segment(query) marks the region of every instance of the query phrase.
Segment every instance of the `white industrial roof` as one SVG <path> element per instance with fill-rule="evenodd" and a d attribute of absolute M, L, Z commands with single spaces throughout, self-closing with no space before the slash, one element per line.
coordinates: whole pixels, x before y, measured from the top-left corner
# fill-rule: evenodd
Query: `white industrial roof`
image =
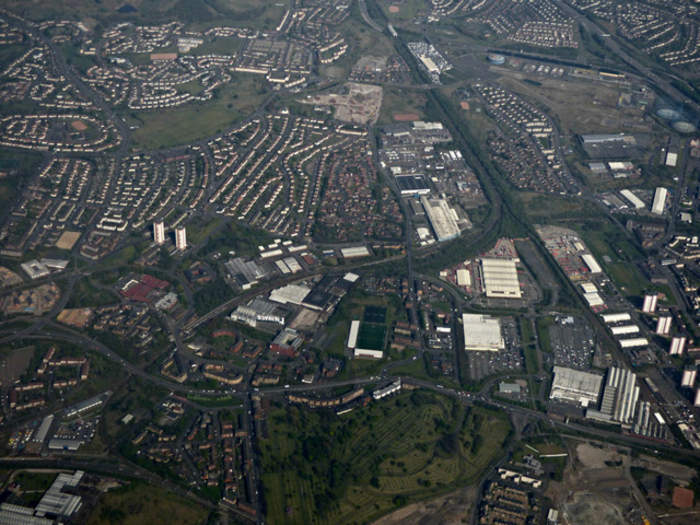
<path fill-rule="evenodd" d="M 572 369 L 558 366 L 553 367 L 554 377 L 550 394 L 550 399 L 561 399 L 579 403 L 584 406 L 597 401 L 601 388 L 603 377 L 597 374 Z"/>
<path fill-rule="evenodd" d="M 458 236 L 460 231 L 452 211 L 444 199 L 429 198 L 422 196 L 421 201 L 438 241 L 444 241 L 452 239 Z"/>
<path fill-rule="evenodd" d="M 463 313 L 462 315 L 465 345 L 465 350 L 484 350 L 493 351 L 500 350 L 505 348 L 504 340 L 501 334 L 501 324 L 499 319 L 484 315 Z"/>
<path fill-rule="evenodd" d="M 612 335 L 620 335 L 638 333 L 640 330 L 637 325 L 626 325 L 622 326 L 616 326 L 611 328 Z"/>
<path fill-rule="evenodd" d="M 501 297 L 520 298 L 522 295 L 520 288 L 515 261 L 509 258 L 482 258 L 481 261 L 485 289 L 487 297 Z"/>
<path fill-rule="evenodd" d="M 581 257 L 584 262 L 589 269 L 591 273 L 601 273 L 602 269 L 598 263 L 595 259 L 592 254 L 583 254 Z"/>
<path fill-rule="evenodd" d="M 359 330 L 359 326 L 360 324 L 359 320 L 353 320 L 351 323 L 348 339 L 347 346 L 348 348 L 353 349 L 356 347 Z"/>
<path fill-rule="evenodd" d="M 627 321 L 631 321 L 631 314 L 624 312 L 622 313 L 616 313 L 604 314 L 601 316 L 604 322 L 609 324 L 618 322 Z"/>
<path fill-rule="evenodd" d="M 660 215 L 663 214 L 668 193 L 667 189 L 663 187 L 657 187 L 654 195 L 651 212 L 655 214 Z"/>
<path fill-rule="evenodd" d="M 311 290 L 307 287 L 302 285 L 290 284 L 274 290 L 270 294 L 270 300 L 283 304 L 289 303 L 298 305 L 302 303 Z"/>

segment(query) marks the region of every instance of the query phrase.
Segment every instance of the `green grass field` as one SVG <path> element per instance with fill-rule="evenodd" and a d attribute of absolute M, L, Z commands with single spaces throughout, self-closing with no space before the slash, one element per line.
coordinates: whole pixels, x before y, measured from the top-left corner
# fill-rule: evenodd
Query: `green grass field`
<path fill-rule="evenodd" d="M 424 106 L 427 100 L 424 94 L 417 90 L 393 87 L 385 87 L 383 93 L 382 103 L 378 120 L 378 124 L 388 124 L 395 123 L 394 115 L 403 114 L 416 114 L 420 120 L 425 118 Z"/>
<path fill-rule="evenodd" d="M 313 411 L 294 406 L 273 408 L 268 419 L 270 438 L 262 442 L 263 481 L 268 521 L 272 523 L 335 524 L 368 522 L 404 503 L 423 498 L 475 480 L 489 463 L 500 454 L 510 428 L 508 421 L 499 414 L 478 408 L 467 411 L 448 398 L 424 391 L 415 391 L 337 416 L 329 411 Z"/>
<path fill-rule="evenodd" d="M 382 325 L 370 324 L 362 322 L 360 325 L 357 341 L 357 347 L 372 350 L 382 350 L 384 346 L 386 332 L 386 328 Z"/>
<path fill-rule="evenodd" d="M 87 521 L 88 525 L 111 525 L 117 523 L 124 525 L 148 524 L 153 525 L 198 525 L 204 523 L 208 513 L 205 509 L 161 488 L 134 482 L 124 487 L 112 490 L 103 495 Z"/>
<path fill-rule="evenodd" d="M 219 89 L 211 100 L 204 103 L 190 104 L 175 109 L 133 113 L 129 113 L 131 117 L 136 119 L 142 124 L 133 134 L 133 140 L 136 148 L 145 150 L 165 148 L 188 143 L 220 133 L 237 121 L 254 111 L 263 101 L 267 95 L 267 89 L 261 76 L 251 75 L 236 75 L 230 84 Z"/>

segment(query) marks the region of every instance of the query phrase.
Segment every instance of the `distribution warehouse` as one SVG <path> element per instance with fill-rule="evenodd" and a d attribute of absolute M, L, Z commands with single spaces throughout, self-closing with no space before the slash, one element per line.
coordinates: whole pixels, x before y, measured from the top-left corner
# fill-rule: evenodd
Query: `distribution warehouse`
<path fill-rule="evenodd" d="M 454 211 L 448 205 L 444 199 L 429 198 L 424 195 L 421 200 L 431 225 L 434 231 L 438 241 L 446 241 L 456 238 L 460 232 Z"/>
<path fill-rule="evenodd" d="M 597 374 L 590 373 L 558 366 L 553 367 L 554 377 L 551 389 L 550 398 L 554 400 L 558 400 L 578 404 L 584 407 L 596 405 L 600 393 L 603 377 Z"/>
<path fill-rule="evenodd" d="M 505 344 L 501 332 L 501 324 L 499 319 L 484 315 L 462 313 L 465 346 L 465 350 L 480 351 L 496 351 L 505 349 Z"/>
<path fill-rule="evenodd" d="M 483 276 L 485 292 L 487 297 L 506 298 L 521 298 L 522 295 L 519 283 L 515 260 L 510 258 L 481 258 L 481 265 Z"/>

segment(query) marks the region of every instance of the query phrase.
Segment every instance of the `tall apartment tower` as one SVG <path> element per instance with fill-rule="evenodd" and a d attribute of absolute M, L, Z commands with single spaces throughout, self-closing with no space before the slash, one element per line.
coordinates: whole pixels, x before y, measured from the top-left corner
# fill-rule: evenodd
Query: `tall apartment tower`
<path fill-rule="evenodd" d="M 154 242 L 158 245 L 163 245 L 165 242 L 165 234 L 164 223 L 161 221 L 157 222 L 154 222 L 153 226 L 153 230 Z"/>
<path fill-rule="evenodd" d="M 178 227 L 175 231 L 175 242 L 177 250 L 184 251 L 187 247 L 186 235 L 186 231 L 185 227 Z"/>
<path fill-rule="evenodd" d="M 658 298 L 658 294 L 646 294 L 644 297 L 643 307 L 642 309 L 643 313 L 654 313 L 656 310 Z"/>
<path fill-rule="evenodd" d="M 660 335 L 669 335 L 672 322 L 672 317 L 668 315 L 663 315 L 658 318 L 655 334 Z"/>
<path fill-rule="evenodd" d="M 669 352 L 670 355 L 682 355 L 685 349 L 686 337 L 682 336 L 672 337 Z"/>

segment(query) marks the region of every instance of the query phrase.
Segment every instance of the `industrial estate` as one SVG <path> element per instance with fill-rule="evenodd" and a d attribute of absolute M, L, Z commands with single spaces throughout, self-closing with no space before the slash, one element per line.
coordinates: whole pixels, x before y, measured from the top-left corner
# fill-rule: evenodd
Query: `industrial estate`
<path fill-rule="evenodd" d="M 690 0 L 331 0 L 27 1 L 5 0 L 0 12 L 0 525 L 101 524 L 326 524 L 691 525 L 700 521 L 700 5 Z"/>

